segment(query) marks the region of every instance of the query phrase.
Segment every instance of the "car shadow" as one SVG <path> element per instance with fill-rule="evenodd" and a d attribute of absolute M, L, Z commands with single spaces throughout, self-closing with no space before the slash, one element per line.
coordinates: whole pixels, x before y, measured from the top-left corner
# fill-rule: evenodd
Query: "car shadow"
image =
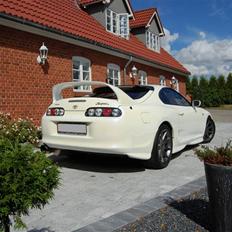
<path fill-rule="evenodd" d="M 76 151 L 63 150 L 61 151 L 57 151 L 49 156 L 51 159 L 61 167 L 86 171 L 106 173 L 121 173 L 142 172 L 146 170 L 146 168 L 141 160 L 132 159 L 125 156 L 106 154 L 92 153 Z M 177 153 L 173 154 L 172 159 L 178 158 L 183 152 L 191 150 L 197 147 L 199 145 L 192 145 L 188 146 L 181 151 Z"/>
<path fill-rule="evenodd" d="M 189 145 L 187 146 L 182 150 L 172 155 L 172 159 L 176 159 L 177 158 L 181 155 L 183 154 L 181 153 L 185 153 L 184 152 L 192 150 L 198 147 L 200 145 L 198 144 L 194 145 Z"/>
<path fill-rule="evenodd" d="M 62 167 L 81 170 L 88 171 L 106 173 L 122 173 L 139 172 L 146 171 L 142 164 L 141 161 L 133 159 L 123 156 L 107 154 L 89 153 L 74 151 L 63 150 L 49 156 L 55 163 Z"/>

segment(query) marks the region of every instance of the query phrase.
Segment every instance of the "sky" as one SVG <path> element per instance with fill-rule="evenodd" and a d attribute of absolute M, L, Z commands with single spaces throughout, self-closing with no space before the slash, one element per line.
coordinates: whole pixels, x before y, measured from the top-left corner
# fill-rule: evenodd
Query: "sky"
<path fill-rule="evenodd" d="M 232 0 L 131 0 L 134 10 L 139 10 L 151 7 L 155 7 L 157 8 L 163 25 L 165 29 L 165 37 L 162 41 L 162 46 L 178 60 L 194 75 L 203 75 L 207 76 L 214 75 L 220 75 L 222 74 L 227 76 L 229 72 L 232 72 Z"/>

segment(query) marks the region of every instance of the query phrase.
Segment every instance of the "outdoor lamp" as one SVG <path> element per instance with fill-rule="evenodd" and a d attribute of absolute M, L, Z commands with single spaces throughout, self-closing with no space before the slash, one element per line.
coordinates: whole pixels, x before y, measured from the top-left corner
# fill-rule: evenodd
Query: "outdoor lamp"
<path fill-rule="evenodd" d="M 171 79 L 171 84 L 175 85 L 176 83 L 176 78 L 173 76 Z"/>
<path fill-rule="evenodd" d="M 138 70 L 135 65 L 133 66 L 131 72 L 132 70 L 132 77 L 135 78 L 137 76 L 138 72 Z"/>
<path fill-rule="evenodd" d="M 44 65 L 47 59 L 48 52 L 48 48 L 43 44 L 45 43 L 43 43 L 39 50 L 40 54 L 37 58 L 38 65 L 39 64 L 40 64 Z"/>

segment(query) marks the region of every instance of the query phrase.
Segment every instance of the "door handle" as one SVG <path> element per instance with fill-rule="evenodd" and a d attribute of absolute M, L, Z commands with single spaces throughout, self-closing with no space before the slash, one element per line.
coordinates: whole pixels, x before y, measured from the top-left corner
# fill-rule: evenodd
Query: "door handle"
<path fill-rule="evenodd" d="M 179 113 L 179 116 L 184 116 L 184 113 Z"/>

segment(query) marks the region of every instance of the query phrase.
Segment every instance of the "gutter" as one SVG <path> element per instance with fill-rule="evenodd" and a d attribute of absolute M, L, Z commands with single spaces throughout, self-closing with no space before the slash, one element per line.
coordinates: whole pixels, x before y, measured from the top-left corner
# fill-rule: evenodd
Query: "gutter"
<path fill-rule="evenodd" d="M 173 67 L 149 60 L 135 55 L 131 53 L 127 53 L 119 49 L 116 49 L 98 42 L 87 39 L 80 37 L 55 29 L 50 28 L 46 26 L 42 26 L 41 24 L 34 23 L 17 17 L 8 15 L 9 14 L 0 13 L 0 25 L 1 25 L 23 31 L 38 35 L 57 40 L 67 43 L 83 47 L 101 52 L 107 54 L 129 60 L 132 55 L 134 57 L 134 61 L 143 64 L 156 68 L 171 72 L 185 77 L 187 77 L 191 74 L 189 72 L 187 73 Z"/>

